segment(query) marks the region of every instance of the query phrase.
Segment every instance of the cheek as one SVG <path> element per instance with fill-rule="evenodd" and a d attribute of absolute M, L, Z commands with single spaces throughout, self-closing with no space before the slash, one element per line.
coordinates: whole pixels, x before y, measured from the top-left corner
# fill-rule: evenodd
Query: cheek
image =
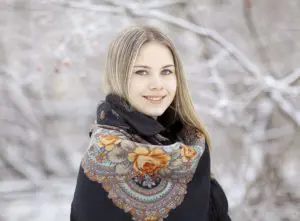
<path fill-rule="evenodd" d="M 170 92 L 171 92 L 175 93 L 177 88 L 177 82 L 176 77 L 174 77 L 172 78 L 167 80 L 166 85 L 166 86 Z"/>
<path fill-rule="evenodd" d="M 132 78 L 129 83 L 129 94 L 136 94 L 142 91 L 143 87 L 144 87 L 142 82 L 135 78 Z"/>

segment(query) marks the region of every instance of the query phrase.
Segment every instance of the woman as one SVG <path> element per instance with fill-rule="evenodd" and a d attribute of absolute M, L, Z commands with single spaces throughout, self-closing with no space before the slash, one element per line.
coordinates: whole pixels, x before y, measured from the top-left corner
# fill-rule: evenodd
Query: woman
<path fill-rule="evenodd" d="M 173 44 L 169 38 L 156 28 L 144 26 L 145 27 L 133 27 L 125 30 L 111 43 L 108 54 L 105 79 L 106 99 L 97 107 L 97 121 L 90 131 L 90 144 L 83 157 L 80 167 L 74 196 L 71 208 L 71 221 L 98 221 L 102 220 L 123 221 L 135 220 L 140 221 L 160 221 L 164 220 L 173 221 L 202 221 L 213 220 L 218 221 L 229 220 L 227 199 L 220 185 L 211 175 L 210 168 L 210 154 L 209 150 L 210 142 L 207 132 L 197 116 L 189 92 L 181 62 Z"/>

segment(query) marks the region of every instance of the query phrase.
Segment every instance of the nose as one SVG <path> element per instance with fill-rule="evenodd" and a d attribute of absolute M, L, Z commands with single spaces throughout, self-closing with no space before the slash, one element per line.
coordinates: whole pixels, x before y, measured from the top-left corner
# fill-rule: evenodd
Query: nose
<path fill-rule="evenodd" d="M 152 90 L 161 90 L 163 87 L 163 80 L 162 80 L 160 75 L 152 75 L 150 80 L 149 83 L 149 88 Z"/>

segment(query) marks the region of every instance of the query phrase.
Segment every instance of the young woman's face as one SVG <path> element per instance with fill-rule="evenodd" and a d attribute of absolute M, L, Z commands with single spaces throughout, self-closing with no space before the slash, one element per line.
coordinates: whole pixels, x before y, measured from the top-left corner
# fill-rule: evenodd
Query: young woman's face
<path fill-rule="evenodd" d="M 171 51 L 164 45 L 154 41 L 144 43 L 139 52 L 133 68 L 133 73 L 131 73 L 129 81 L 129 102 L 136 110 L 154 118 L 155 119 L 164 113 L 173 100 L 175 96 L 177 85 L 174 62 Z"/>

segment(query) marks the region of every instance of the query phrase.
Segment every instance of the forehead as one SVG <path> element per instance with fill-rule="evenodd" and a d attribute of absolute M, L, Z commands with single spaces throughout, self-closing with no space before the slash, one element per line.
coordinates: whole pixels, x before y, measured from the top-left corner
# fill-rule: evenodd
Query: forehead
<path fill-rule="evenodd" d="M 173 57 L 173 56 L 169 48 L 161 43 L 155 41 L 151 41 L 146 43 L 141 47 L 136 59 L 135 64 L 138 65 L 146 65 L 152 67 L 154 67 L 159 66 L 159 67 L 170 64 L 174 64 Z"/>

